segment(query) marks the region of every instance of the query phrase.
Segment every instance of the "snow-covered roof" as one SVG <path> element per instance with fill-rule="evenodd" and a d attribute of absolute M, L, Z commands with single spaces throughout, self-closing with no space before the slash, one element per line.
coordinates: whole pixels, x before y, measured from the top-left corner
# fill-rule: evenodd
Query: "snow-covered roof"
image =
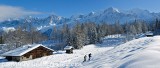
<path fill-rule="evenodd" d="M 0 55 L 3 56 L 21 56 L 36 48 L 40 46 L 41 46 L 48 49 L 52 51 L 54 51 L 54 50 L 42 45 L 43 44 L 31 44 L 33 45 L 27 44 L 29 45 L 25 45 L 21 47 L 15 49 L 2 54 Z"/>
<path fill-rule="evenodd" d="M 146 33 L 146 35 L 153 35 L 153 33 Z"/>
<path fill-rule="evenodd" d="M 64 49 L 66 50 L 74 48 L 71 46 L 66 46 Z"/>

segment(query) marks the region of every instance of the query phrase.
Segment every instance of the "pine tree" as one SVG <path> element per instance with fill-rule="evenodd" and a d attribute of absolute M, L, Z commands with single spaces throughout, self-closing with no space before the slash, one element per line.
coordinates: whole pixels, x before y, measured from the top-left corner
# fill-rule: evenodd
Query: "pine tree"
<path fill-rule="evenodd" d="M 138 34 L 137 33 L 136 29 L 134 25 L 131 25 L 130 28 L 131 33 L 130 31 L 130 33 L 134 35 Z"/>
<path fill-rule="evenodd" d="M 0 44 L 1 44 L 5 43 L 3 41 L 3 36 L 0 36 Z"/>
<path fill-rule="evenodd" d="M 75 43 L 77 43 L 73 46 L 78 49 L 83 47 L 85 44 L 84 40 L 85 42 L 85 35 L 81 27 L 81 24 L 77 23 L 74 28 L 75 39 Z"/>

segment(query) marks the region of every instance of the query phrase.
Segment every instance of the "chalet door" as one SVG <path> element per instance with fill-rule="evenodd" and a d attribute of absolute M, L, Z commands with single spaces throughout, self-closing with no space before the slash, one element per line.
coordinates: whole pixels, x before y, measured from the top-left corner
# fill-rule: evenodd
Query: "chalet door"
<path fill-rule="evenodd" d="M 43 56 L 47 56 L 47 54 L 45 53 L 43 53 Z"/>

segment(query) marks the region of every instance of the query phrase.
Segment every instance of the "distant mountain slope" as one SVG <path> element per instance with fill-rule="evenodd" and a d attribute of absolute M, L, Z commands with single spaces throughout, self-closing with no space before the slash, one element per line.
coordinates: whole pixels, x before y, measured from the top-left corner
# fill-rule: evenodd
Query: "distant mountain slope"
<path fill-rule="evenodd" d="M 111 7 L 103 11 L 91 12 L 87 14 L 75 15 L 73 15 L 69 18 L 67 18 L 55 15 L 52 15 L 46 18 L 39 18 L 29 17 L 21 19 L 15 19 L 17 20 L 11 19 L 7 20 L 0 23 L 0 29 L 2 30 L 3 27 L 7 28 L 8 27 L 12 27 L 16 28 L 16 27 L 25 25 L 27 25 L 23 23 L 32 23 L 33 26 L 39 30 L 43 32 L 45 32 L 50 29 L 54 26 L 58 26 L 64 23 L 70 24 L 72 25 L 76 22 L 82 22 L 80 23 L 87 22 L 104 23 L 104 22 L 107 23 L 114 23 L 118 21 L 121 23 L 131 22 L 135 20 L 143 20 L 149 22 L 155 20 L 156 18 L 160 19 L 160 13 L 152 13 L 147 10 L 138 9 L 124 10 L 120 10 L 116 8 Z"/>

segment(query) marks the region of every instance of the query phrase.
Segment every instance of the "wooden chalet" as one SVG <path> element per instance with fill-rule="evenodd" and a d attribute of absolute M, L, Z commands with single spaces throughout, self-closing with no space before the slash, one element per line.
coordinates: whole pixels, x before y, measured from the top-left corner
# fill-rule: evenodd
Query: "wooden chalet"
<path fill-rule="evenodd" d="M 25 45 L 21 47 L 15 49 L 7 52 L 1 55 L 2 56 L 7 57 L 5 58 L 9 61 L 24 61 L 33 59 L 38 58 L 45 56 L 52 55 L 54 50 L 51 49 L 47 47 L 40 44 L 34 44 L 32 45 Z"/>
<path fill-rule="evenodd" d="M 65 52 L 69 54 L 73 53 L 73 47 L 71 46 L 67 46 L 63 49 L 67 51 Z"/>

